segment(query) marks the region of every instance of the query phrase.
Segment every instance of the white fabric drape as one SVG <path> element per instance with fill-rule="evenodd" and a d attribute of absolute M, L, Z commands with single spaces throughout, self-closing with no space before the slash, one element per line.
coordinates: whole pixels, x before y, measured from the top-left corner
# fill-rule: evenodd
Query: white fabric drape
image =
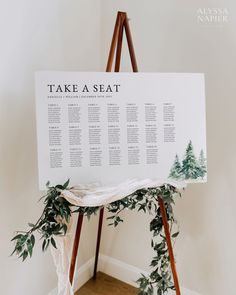
<path fill-rule="evenodd" d="M 89 207 L 100 206 L 108 204 L 123 198 L 133 193 L 137 190 L 144 188 L 149 188 L 162 186 L 164 184 L 169 184 L 180 190 L 185 187 L 185 183 L 169 181 L 156 181 L 149 179 L 137 180 L 136 178 L 122 183 L 117 186 L 101 187 L 97 184 L 77 186 L 69 190 L 63 190 L 61 193 L 66 200 L 72 204 L 78 206 Z M 62 237 L 55 237 L 57 249 L 51 247 L 51 251 L 56 268 L 58 279 L 58 288 L 57 295 L 74 295 L 72 286 L 69 281 L 69 277 L 70 261 L 74 238 L 73 228 L 74 228 L 75 219 L 72 215 L 66 236 Z"/>

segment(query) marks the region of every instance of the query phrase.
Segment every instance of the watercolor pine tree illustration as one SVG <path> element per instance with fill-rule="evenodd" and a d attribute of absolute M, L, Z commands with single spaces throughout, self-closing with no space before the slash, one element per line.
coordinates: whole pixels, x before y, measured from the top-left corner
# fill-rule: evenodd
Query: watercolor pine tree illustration
<path fill-rule="evenodd" d="M 174 163 L 173 164 L 170 171 L 169 178 L 177 179 L 181 179 L 183 176 L 182 171 L 181 173 L 182 168 L 181 163 L 180 163 L 178 155 L 176 154 Z"/>
<path fill-rule="evenodd" d="M 193 145 L 191 140 L 190 140 L 187 146 L 184 157 L 182 163 L 181 163 L 177 154 L 175 157 L 175 159 L 173 164 L 170 170 L 169 178 L 179 180 L 183 179 L 188 180 L 192 179 L 193 180 L 201 178 L 203 179 L 207 172 L 206 165 L 206 159 L 203 150 L 201 150 L 199 157 L 199 159 L 197 159 L 194 153 L 194 150 Z"/>
<path fill-rule="evenodd" d="M 197 160 L 194 154 L 193 146 L 191 140 L 190 141 L 186 150 L 185 156 L 182 163 L 182 167 L 181 171 L 184 176 L 184 177 L 186 180 L 191 179 L 196 179 L 201 176 L 201 170 Z"/>
<path fill-rule="evenodd" d="M 205 176 L 207 172 L 206 159 L 204 153 L 203 149 L 202 151 L 201 149 L 198 162 L 200 167 L 200 174 L 202 175 L 200 175 L 203 179 L 204 177 Z"/>

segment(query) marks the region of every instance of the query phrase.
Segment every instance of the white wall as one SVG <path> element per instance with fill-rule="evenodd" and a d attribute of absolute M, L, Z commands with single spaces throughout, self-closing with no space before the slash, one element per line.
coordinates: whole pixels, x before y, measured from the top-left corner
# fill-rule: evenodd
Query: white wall
<path fill-rule="evenodd" d="M 181 234 L 175 249 L 177 256 L 177 266 L 179 273 L 181 285 L 205 295 L 235 294 L 236 232 L 235 228 L 236 222 L 235 208 L 236 202 L 234 185 L 236 177 L 236 155 L 235 116 L 236 102 L 235 98 L 236 86 L 235 80 L 236 66 L 236 33 L 235 29 L 236 17 L 236 2 L 231 0 L 221 1 L 192 1 L 174 0 L 160 1 L 152 0 L 146 1 L 124 0 L 116 1 L 104 0 L 102 7 L 102 20 L 104 52 L 103 57 L 103 64 L 107 57 L 107 52 L 113 28 L 112 28 L 117 10 L 126 11 L 131 19 L 130 23 L 140 71 L 183 72 L 202 72 L 206 75 L 208 163 L 209 167 L 209 179 L 208 184 L 190 185 L 184 194 L 182 199 L 177 202 L 176 215 L 180 225 Z M 150 236 L 145 231 L 148 227 L 148 217 L 138 214 L 125 212 L 125 219 L 128 226 L 122 225 L 114 232 L 109 228 L 104 231 L 102 248 L 103 254 L 116 258 L 141 268 L 146 268 L 148 260 L 152 253 L 149 246 Z M 227 8 L 229 13 L 229 23 L 208 24 L 201 24 L 197 22 L 197 8 Z M 127 53 L 125 51 L 123 66 L 121 70 L 131 71 Z"/>
<path fill-rule="evenodd" d="M 10 240 L 15 229 L 24 229 L 28 221 L 34 221 L 40 213 L 43 207 L 36 203 L 40 195 L 37 184 L 36 140 L 34 100 L 34 70 L 104 70 L 117 10 L 126 10 L 131 20 L 131 27 L 140 71 L 189 72 L 206 72 L 207 117 L 209 180 L 207 185 L 191 185 L 176 206 L 176 214 L 180 224 L 181 235 L 176 246 L 177 263 L 181 284 L 204 295 L 235 295 L 234 274 L 236 239 L 236 218 L 234 212 L 236 201 L 234 194 L 234 180 L 236 176 L 236 142 L 234 132 L 236 104 L 235 100 L 236 40 L 235 26 L 236 20 L 236 5 L 234 0 L 195 1 L 173 0 L 160 1 L 152 0 L 146 1 L 124 0 L 116 1 L 106 0 L 96 1 L 88 0 L 12 1 L 1 1 L 0 18 L 0 34 L 1 38 L 0 57 L 1 70 L 0 75 L 0 181 L 1 193 L 0 230 L 1 234 L 0 251 L 0 292 L 5 295 L 44 295 L 56 285 L 55 273 L 50 255 L 41 254 L 41 249 L 36 247 L 33 259 L 23 264 L 8 256 L 12 249 Z M 123 225 L 116 229 L 104 227 L 101 249 L 102 253 L 146 270 L 152 254 L 150 247 L 149 216 L 126 211 L 125 220 L 127 226 Z M 202 25 L 197 22 L 196 14 L 198 7 L 226 7 L 229 12 L 229 22 L 217 25 Z M 84 227 L 79 261 L 80 265 L 94 255 L 96 220 L 94 219 Z M 126 50 L 122 63 L 122 70 L 130 71 L 130 65 Z"/>
<path fill-rule="evenodd" d="M 68 1 L 64 0 L 36 1 L 28 0 L 16 1 L 1 1 L 0 16 L 0 34 L 1 38 L 0 53 L 0 135 L 0 185 L 1 189 L 0 198 L 0 242 L 0 294 L 9 295 L 44 295 L 55 286 L 56 282 L 55 270 L 49 253 L 42 255 L 40 247 L 36 248 L 32 260 L 22 263 L 14 258 L 7 257 L 12 251 L 13 245 L 10 241 L 15 230 L 20 230 L 26 228 L 29 221 L 35 221 L 42 211 L 42 205 L 37 203 L 40 196 L 37 180 L 37 161 L 35 115 L 34 94 L 34 71 L 39 70 L 79 70 L 83 71 L 100 70 L 100 7 L 99 2 L 88 0 L 76 0 Z M 80 263 L 87 260 L 93 253 L 94 247 L 90 247 L 86 244 L 95 244 L 89 240 L 94 236 L 85 225 L 83 234 L 85 239 L 81 249 Z M 90 226 L 96 225 L 93 221 Z"/>

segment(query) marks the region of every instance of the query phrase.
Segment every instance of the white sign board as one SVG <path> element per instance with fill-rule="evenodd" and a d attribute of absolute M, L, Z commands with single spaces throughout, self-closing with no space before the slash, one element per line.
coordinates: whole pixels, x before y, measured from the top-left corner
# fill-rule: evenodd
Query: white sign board
<path fill-rule="evenodd" d="M 36 72 L 36 97 L 37 119 L 38 149 L 39 183 L 40 189 L 45 189 L 45 185 L 48 180 L 53 184 L 60 184 L 71 178 L 70 185 L 98 182 L 103 185 L 112 184 L 117 184 L 130 178 L 148 178 L 164 180 L 168 178 L 184 179 L 190 182 L 206 182 L 206 150 L 204 74 L 152 73 L 104 73 L 60 72 Z"/>

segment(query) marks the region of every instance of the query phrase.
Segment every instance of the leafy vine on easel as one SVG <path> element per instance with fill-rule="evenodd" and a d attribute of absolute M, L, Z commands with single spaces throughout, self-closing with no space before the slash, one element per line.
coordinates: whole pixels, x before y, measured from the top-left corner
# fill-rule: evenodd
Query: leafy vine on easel
<path fill-rule="evenodd" d="M 149 275 L 140 274 L 141 276 L 137 281 L 139 288 L 138 295 L 153 295 L 156 289 L 158 295 L 162 295 L 171 290 L 175 289 L 172 279 L 167 245 L 163 227 L 161 212 L 158 203 L 158 199 L 162 198 L 166 208 L 168 221 L 170 225 L 170 228 L 173 232 L 173 226 L 175 222 L 172 205 L 174 204 L 174 199 L 176 195 L 180 195 L 179 191 L 173 186 L 167 184 L 154 188 L 140 189 L 120 200 L 110 203 L 106 207 L 110 215 L 107 219 L 109 220 L 109 225 L 116 226 L 123 221 L 119 214 L 125 209 L 134 210 L 146 212 L 154 216 L 150 223 L 150 230 L 153 235 L 151 245 L 155 253 L 150 265 L 153 269 Z M 45 206 L 41 216 L 35 224 L 29 223 L 30 229 L 27 231 L 18 231 L 16 235 L 12 239 L 15 243 L 15 248 L 11 255 L 15 254 L 24 260 L 28 257 L 32 256 L 35 243 L 35 232 L 38 232 L 42 241 L 42 250 L 45 252 L 50 244 L 56 248 L 56 244 L 54 236 L 62 236 L 67 234 L 67 226 L 70 221 L 71 214 L 78 212 L 89 218 L 98 212 L 101 207 L 80 207 L 72 205 L 62 196 L 61 191 L 67 189 L 69 184 L 69 180 L 63 185 L 50 186 L 47 182 L 48 193 L 43 197 Z M 178 231 L 172 234 L 172 239 L 176 239 Z"/>

